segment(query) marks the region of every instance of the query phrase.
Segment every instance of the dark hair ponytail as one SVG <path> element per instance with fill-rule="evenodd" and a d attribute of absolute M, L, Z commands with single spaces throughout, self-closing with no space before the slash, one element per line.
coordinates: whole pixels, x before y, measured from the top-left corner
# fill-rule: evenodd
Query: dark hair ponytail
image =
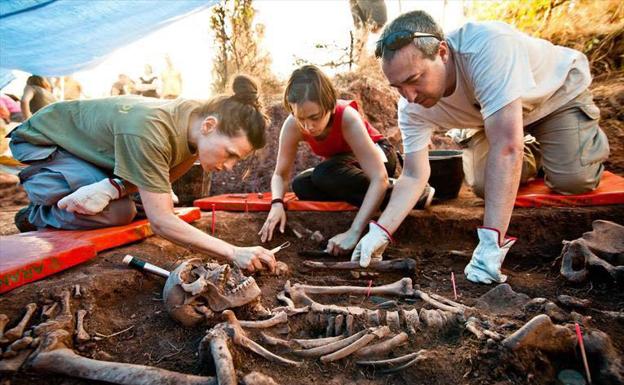
<path fill-rule="evenodd" d="M 209 115 L 215 115 L 219 120 L 218 130 L 224 134 L 231 137 L 237 136 L 241 130 L 244 131 L 250 143 L 255 149 L 259 149 L 265 146 L 266 142 L 265 132 L 270 120 L 264 113 L 259 97 L 259 93 L 257 83 L 250 77 L 243 75 L 237 75 L 232 84 L 233 95 L 229 96 L 224 95 L 215 97 L 202 105 L 197 112 L 201 117 L 205 117 Z"/>

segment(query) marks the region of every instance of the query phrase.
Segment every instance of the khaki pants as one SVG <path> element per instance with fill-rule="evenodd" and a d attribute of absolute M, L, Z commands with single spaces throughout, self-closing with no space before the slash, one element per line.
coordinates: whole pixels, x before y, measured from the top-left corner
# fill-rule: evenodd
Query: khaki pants
<path fill-rule="evenodd" d="M 609 155 L 608 139 L 598 124 L 600 111 L 593 101 L 591 93 L 586 90 L 577 97 L 542 119 L 525 127 L 525 142 L 521 184 L 534 178 L 542 167 L 546 185 L 558 193 L 566 195 L 583 193 L 593 190 L 598 186 L 604 168 L 603 163 Z M 484 130 L 479 130 L 467 142 L 463 157 L 463 166 L 467 182 L 478 196 L 483 197 L 485 181 L 485 168 L 489 145 Z"/>

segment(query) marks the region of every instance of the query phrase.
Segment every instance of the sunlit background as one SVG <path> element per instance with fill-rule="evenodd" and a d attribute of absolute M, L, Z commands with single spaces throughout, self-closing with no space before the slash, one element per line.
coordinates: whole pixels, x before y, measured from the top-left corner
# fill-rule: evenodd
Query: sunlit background
<path fill-rule="evenodd" d="M 141 75 L 145 64 L 152 65 L 155 75 L 159 75 L 165 66 L 165 55 L 170 55 L 176 69 L 181 72 L 183 79 L 183 91 L 181 96 L 189 98 L 206 98 L 210 96 L 210 90 L 213 52 L 215 51 L 214 37 L 209 25 L 211 9 L 207 9 L 176 22 L 112 53 L 98 66 L 72 75 L 82 86 L 84 97 L 90 98 L 107 96 L 118 75 L 124 73 L 136 80 Z M 255 22 L 265 25 L 265 37 L 262 45 L 271 55 L 273 72 L 281 79 L 286 78 L 295 67 L 295 58 L 301 58 L 313 63 L 323 63 L 331 59 L 332 52 L 315 48 L 316 43 L 326 44 L 343 48 L 349 46 L 349 31 L 354 29 L 348 0 L 256 0 L 253 7 L 257 10 Z M 389 21 L 401 13 L 421 8 L 429 13 L 448 31 L 455 29 L 465 22 L 463 7 L 464 2 L 460 0 L 441 1 L 386 0 Z M 21 96 L 28 74 L 16 71 L 16 79 L 2 91 Z M 371 48 L 378 35 L 371 35 L 369 42 Z M 332 73 L 332 69 L 325 69 L 328 73 Z"/>

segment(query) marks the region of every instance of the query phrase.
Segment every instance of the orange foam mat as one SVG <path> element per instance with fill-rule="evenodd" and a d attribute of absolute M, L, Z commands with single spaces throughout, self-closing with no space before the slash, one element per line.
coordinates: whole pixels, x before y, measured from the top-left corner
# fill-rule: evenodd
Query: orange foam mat
<path fill-rule="evenodd" d="M 605 205 L 624 204 L 624 177 L 605 171 L 598 188 L 591 192 L 583 194 L 573 195 L 562 195 L 554 192 L 544 184 L 543 179 L 536 179 L 520 187 L 515 203 L 515 207 L 543 207 L 547 206 L 556 207 L 593 206 Z"/>
<path fill-rule="evenodd" d="M 272 197 L 270 193 L 244 193 L 242 194 L 226 194 L 198 199 L 194 201 L 194 206 L 198 207 L 203 210 L 209 211 L 213 209 L 223 211 L 270 211 Z M 330 212 L 343 211 L 356 211 L 358 208 L 345 202 L 306 201 L 302 201 L 297 198 L 293 192 L 285 193 L 284 200 L 286 206 L 289 211 L 326 211 Z"/>
<path fill-rule="evenodd" d="M 6 292 L 30 282 L 38 280 L 91 259 L 95 257 L 99 251 L 108 249 L 143 239 L 153 234 L 148 221 L 144 219 L 136 221 L 127 225 L 91 230 L 57 230 L 49 229 L 0 237 L 0 293 Z M 201 217 L 200 209 L 195 208 L 180 208 L 175 211 L 179 217 L 187 222 L 195 221 Z"/>

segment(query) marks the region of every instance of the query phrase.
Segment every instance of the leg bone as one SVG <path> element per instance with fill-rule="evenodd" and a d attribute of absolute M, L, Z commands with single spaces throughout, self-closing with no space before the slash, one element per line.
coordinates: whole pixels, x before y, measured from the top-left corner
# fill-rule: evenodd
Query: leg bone
<path fill-rule="evenodd" d="M 84 318 L 88 312 L 83 309 L 77 311 L 76 318 L 76 327 L 75 334 L 77 343 L 82 343 L 90 340 L 90 335 L 85 331 L 84 326 Z"/>
<path fill-rule="evenodd" d="M 31 303 L 26 306 L 26 312 L 24 316 L 20 322 L 13 328 L 4 333 L 4 337 L 8 342 L 12 342 L 16 340 L 22 336 L 27 325 L 30 320 L 36 309 L 36 304 Z"/>

